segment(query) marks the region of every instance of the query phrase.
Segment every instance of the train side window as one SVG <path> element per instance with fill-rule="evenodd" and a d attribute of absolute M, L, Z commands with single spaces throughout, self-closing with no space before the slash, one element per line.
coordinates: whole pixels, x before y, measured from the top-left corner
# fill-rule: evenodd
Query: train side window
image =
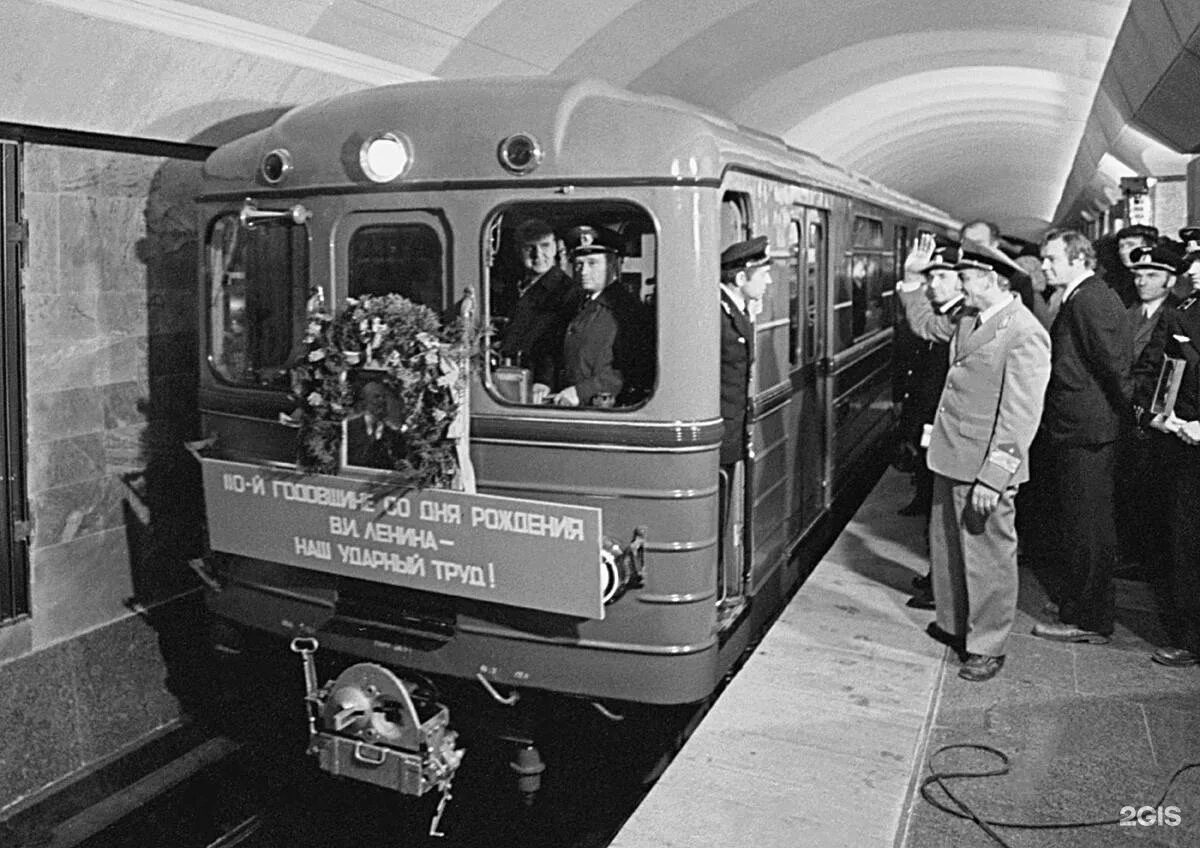
<path fill-rule="evenodd" d="M 290 389 L 288 365 L 303 318 L 308 284 L 308 242 L 306 226 L 283 219 L 256 223 L 252 228 L 241 224 L 236 213 L 219 216 L 209 228 L 206 253 L 206 277 L 208 284 L 208 357 L 211 368 L 223 381 L 241 386 L 282 390 Z"/>
<path fill-rule="evenodd" d="M 730 245 L 751 237 L 749 196 L 742 192 L 726 191 L 722 198 L 720 214 L 721 238 L 720 245 L 722 250 Z"/>
<path fill-rule="evenodd" d="M 805 312 L 804 337 L 804 359 L 806 363 L 815 361 L 821 352 L 818 344 L 820 294 L 824 289 L 826 276 L 825 264 L 826 260 L 825 225 L 823 214 L 811 209 L 808 213 L 808 225 L 807 240 L 804 246 L 804 308 Z"/>
<path fill-rule="evenodd" d="M 495 212 L 484 227 L 485 285 L 482 321 L 490 330 L 487 385 L 495 398 L 503 403 L 523 405 L 577 405 L 593 409 L 617 409 L 638 406 L 652 395 L 657 375 L 656 301 L 658 236 L 652 218 L 644 209 L 625 201 L 588 200 L 553 203 L 512 203 Z M 603 236 L 620 249 L 619 264 L 605 259 L 605 274 L 613 274 L 593 308 L 584 310 L 589 300 L 568 255 L 571 230 L 582 225 L 603 230 Z M 550 244 L 557 251 L 550 262 L 539 244 Z"/>
<path fill-rule="evenodd" d="M 843 350 L 855 343 L 891 326 L 893 309 L 891 287 L 886 279 L 892 267 L 891 255 L 884 241 L 883 221 L 860 215 L 853 218 L 852 245 L 844 278 L 840 282 L 838 296 L 835 305 L 835 323 L 837 335 L 837 350 Z"/>
<path fill-rule="evenodd" d="M 788 228 L 787 265 L 781 270 L 785 277 L 777 281 L 778 286 L 786 281 L 788 290 L 789 304 L 788 316 L 789 326 L 789 362 L 794 366 L 800 361 L 803 318 L 803 308 L 802 299 L 804 280 L 804 273 L 801 253 L 802 249 L 801 230 L 804 222 L 792 220 Z"/>
<path fill-rule="evenodd" d="M 347 292 L 351 296 L 398 294 L 436 310 L 443 309 L 444 286 L 443 273 L 443 251 L 440 237 L 433 227 L 420 223 L 382 223 L 362 226 L 353 232 L 349 242 Z"/>

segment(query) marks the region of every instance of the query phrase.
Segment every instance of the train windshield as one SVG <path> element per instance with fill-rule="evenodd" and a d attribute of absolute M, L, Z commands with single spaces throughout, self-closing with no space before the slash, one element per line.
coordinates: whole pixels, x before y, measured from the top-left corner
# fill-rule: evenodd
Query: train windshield
<path fill-rule="evenodd" d="M 652 395 L 656 377 L 656 321 L 655 296 L 658 234 L 648 211 L 626 201 L 584 200 L 553 203 L 512 203 L 492 214 L 484 231 L 487 278 L 483 317 L 492 329 L 487 384 L 493 395 L 503 403 L 598 409 L 627 409 L 641 404 Z"/>
<path fill-rule="evenodd" d="M 306 226 L 283 218 L 244 226 L 235 212 L 218 217 L 210 228 L 206 254 L 206 278 L 208 282 L 209 363 L 223 381 L 241 386 L 283 390 L 290 389 L 288 365 L 304 315 L 308 276 L 308 243 Z"/>

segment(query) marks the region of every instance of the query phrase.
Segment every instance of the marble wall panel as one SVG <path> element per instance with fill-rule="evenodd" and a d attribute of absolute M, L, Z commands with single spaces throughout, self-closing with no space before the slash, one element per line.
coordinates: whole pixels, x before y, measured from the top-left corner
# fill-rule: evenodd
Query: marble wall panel
<path fill-rule="evenodd" d="M 63 486 L 99 478 L 105 474 L 106 464 L 105 434 L 97 432 L 43 443 L 29 453 L 27 469 L 27 483 L 30 491 L 41 492 Z"/>
<path fill-rule="evenodd" d="M 38 549 L 71 541 L 80 537 L 122 526 L 124 522 L 125 500 L 128 495 L 126 483 L 110 474 L 91 480 L 86 480 L 31 494 L 31 510 L 34 516 L 33 563 L 35 571 L 43 555 Z M 34 615 L 40 615 L 43 611 L 34 605 Z"/>
<path fill-rule="evenodd" d="M 46 547 L 40 551 L 32 570 L 31 589 L 35 643 L 44 647 L 129 615 L 127 604 L 134 596 L 135 570 L 131 562 L 128 538 L 123 524 L 99 532 L 81 535 L 75 539 Z"/>
<path fill-rule="evenodd" d="M 103 467 L 108 474 L 124 476 L 140 474 L 145 471 L 147 454 L 153 451 L 147 444 L 147 425 L 143 422 L 105 430 L 102 435 Z"/>
<path fill-rule="evenodd" d="M 64 149 L 41 145 L 26 145 L 23 151 L 23 186 L 27 195 L 32 192 L 47 192 L 56 193 L 60 191 L 61 181 L 59 162 L 61 153 Z"/>
<path fill-rule="evenodd" d="M 60 258 L 59 211 L 56 193 L 45 191 L 35 191 L 26 186 L 24 193 L 25 203 L 23 213 L 29 227 L 28 250 L 29 259 L 22 273 L 22 285 L 24 292 L 33 294 L 57 291 L 59 278 L 58 270 Z"/>
<path fill-rule="evenodd" d="M 102 265 L 105 242 L 95 237 L 98 227 L 98 198 L 94 196 L 63 193 L 58 195 L 59 220 L 59 259 L 57 291 L 98 290 L 103 284 Z"/>
<path fill-rule="evenodd" d="M 96 300 L 96 325 L 109 339 L 144 336 L 148 334 L 149 321 L 148 314 L 148 293 L 143 288 L 126 288 L 116 291 L 105 291 L 98 294 Z"/>
<path fill-rule="evenodd" d="M 36 445 L 43 442 L 99 431 L 109 425 L 103 394 L 92 387 L 52 391 L 31 391 L 27 405 L 27 428 L 31 454 L 37 451 Z M 40 375 L 31 374 L 31 389 L 40 388 L 41 380 Z"/>
<path fill-rule="evenodd" d="M 67 343 L 95 338 L 101 334 L 99 296 L 97 290 L 84 290 L 47 293 L 25 293 L 25 325 L 28 336 L 50 344 Z"/>
<path fill-rule="evenodd" d="M 150 392 L 149 383 L 142 381 L 126 381 L 103 386 L 99 391 L 100 404 L 103 412 L 103 425 L 105 429 L 113 430 L 144 422 L 148 417 L 148 399 Z"/>
<path fill-rule="evenodd" d="M 74 389 L 90 389 L 102 384 L 107 373 L 107 365 L 101 355 L 106 345 L 100 337 L 72 343 L 49 342 L 27 336 L 26 357 L 29 391 L 31 396 L 44 392 L 56 392 Z M 53 438 L 55 434 L 45 434 L 45 438 Z"/>
<path fill-rule="evenodd" d="M 163 163 L 161 159 L 117 152 L 61 147 L 55 149 L 59 163 L 60 182 L 58 188 L 61 192 L 108 198 L 124 197 L 142 200 L 148 195 L 155 171 Z"/>

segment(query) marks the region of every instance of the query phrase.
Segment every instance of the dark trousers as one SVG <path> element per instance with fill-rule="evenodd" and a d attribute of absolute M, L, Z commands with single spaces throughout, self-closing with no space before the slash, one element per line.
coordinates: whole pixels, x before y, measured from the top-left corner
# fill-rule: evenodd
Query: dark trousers
<path fill-rule="evenodd" d="M 1153 582 L 1166 571 L 1166 543 L 1169 533 L 1169 522 L 1166 517 L 1169 488 L 1167 482 L 1171 477 L 1168 459 L 1172 442 L 1179 441 L 1174 437 L 1154 431 L 1135 431 L 1118 443 L 1116 505 L 1120 561 L 1127 563 L 1141 563 L 1141 573 Z"/>
<path fill-rule="evenodd" d="M 1115 606 L 1113 579 L 1117 547 L 1114 501 L 1116 442 L 1100 445 L 1068 446 L 1054 443 L 1048 446 L 1054 515 L 1047 525 L 1052 531 L 1055 556 L 1050 571 L 1050 595 L 1059 603 L 1061 622 L 1103 634 L 1111 634 L 1114 628 Z"/>
<path fill-rule="evenodd" d="M 1168 540 L 1169 564 L 1166 582 L 1167 594 L 1163 608 L 1165 624 L 1174 646 L 1200 653 L 1200 446 L 1191 446 L 1173 437 L 1167 455 L 1171 474 L 1164 482 L 1168 491 L 1168 514 L 1170 529 Z"/>

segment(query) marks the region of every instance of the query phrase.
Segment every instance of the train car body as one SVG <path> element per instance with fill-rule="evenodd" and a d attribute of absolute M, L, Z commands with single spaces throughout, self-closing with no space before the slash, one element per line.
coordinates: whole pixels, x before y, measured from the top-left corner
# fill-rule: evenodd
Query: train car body
<path fill-rule="evenodd" d="M 906 244 L 921 230 L 944 233 L 956 224 L 938 211 L 785 145 L 669 99 L 634 95 L 601 83 L 527 79 L 404 84 L 361 92 L 292 110 L 272 126 L 216 150 L 208 160 L 202 205 L 206 226 L 201 394 L 204 429 L 215 438 L 209 459 L 283 473 L 295 463 L 295 431 L 279 419 L 293 408 L 286 366 L 314 298 L 334 308 L 351 296 L 396 291 L 441 311 L 472 289 L 483 324 L 499 317 L 498 280 L 513 269 L 513 230 L 525 218 L 545 218 L 559 232 L 582 223 L 621 232 L 626 247 L 621 282 L 645 307 L 647 368 L 638 392 L 606 408 L 532 404 L 493 356 L 472 371 L 470 386 L 470 447 L 479 493 L 527 502 L 597 508 L 605 535 L 623 543 L 641 538 L 642 582 L 592 616 L 547 611 L 534 592 L 497 603 L 458 592 L 396 585 L 258 557 L 227 554 L 212 557 L 219 589 L 208 594 L 209 607 L 221 620 L 281 637 L 314 637 L 339 653 L 397 670 L 473 681 L 504 691 L 532 689 L 602 701 L 678 704 L 702 700 L 714 690 L 753 630 L 773 615 L 801 577 L 791 555 L 844 489 L 857 464 L 894 423 L 891 399 L 892 288 Z M 755 325 L 749 459 L 744 470 L 744 526 L 724 552 L 719 543 L 719 256 L 724 246 L 753 234 L 769 236 L 774 275 Z M 386 135 L 398 144 L 403 174 L 384 183 L 369 177 L 364 144 Z M 344 467 L 338 478 L 377 481 L 382 472 Z M 278 217 L 246 232 L 245 213 Z"/>

